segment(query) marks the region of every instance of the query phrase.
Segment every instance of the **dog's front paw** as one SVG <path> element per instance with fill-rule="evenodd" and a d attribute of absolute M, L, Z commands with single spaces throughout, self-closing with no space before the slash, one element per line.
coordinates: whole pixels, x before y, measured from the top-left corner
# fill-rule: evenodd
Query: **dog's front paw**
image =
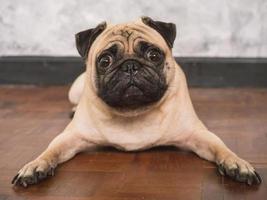
<path fill-rule="evenodd" d="M 231 155 L 227 157 L 218 164 L 218 170 L 221 175 L 226 175 L 230 176 L 233 179 L 240 182 L 244 182 L 248 184 L 248 185 L 252 185 L 254 184 L 256 185 L 261 183 L 262 181 L 260 176 L 251 165 L 247 161 L 243 160 L 235 155 Z"/>
<path fill-rule="evenodd" d="M 26 187 L 29 185 L 35 184 L 49 176 L 53 176 L 54 174 L 55 165 L 54 167 L 46 161 L 44 160 L 38 159 L 33 161 L 32 161 L 25 165 L 17 174 L 13 179 L 12 182 L 12 184 L 17 185 L 21 185 L 25 187 Z"/>

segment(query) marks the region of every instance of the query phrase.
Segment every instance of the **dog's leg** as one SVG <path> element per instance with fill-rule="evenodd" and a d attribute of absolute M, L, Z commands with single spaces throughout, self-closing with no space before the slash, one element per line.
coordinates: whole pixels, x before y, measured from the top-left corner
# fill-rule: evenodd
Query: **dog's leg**
<path fill-rule="evenodd" d="M 73 106 L 73 107 L 70 113 L 69 112 L 69 117 L 72 119 L 74 116 L 77 109 L 77 106 Z"/>
<path fill-rule="evenodd" d="M 187 138 L 186 142 L 181 145 L 175 145 L 177 146 L 186 148 L 193 151 L 202 158 L 216 163 L 218 167 L 218 171 L 219 171 L 221 175 L 227 175 L 236 180 L 240 182 L 245 182 L 250 185 L 255 184 L 261 184 L 261 178 L 252 166 L 246 161 L 240 158 L 234 153 L 223 143 L 221 139 L 214 134 L 207 130 L 202 131 L 196 132 L 191 135 Z"/>
<path fill-rule="evenodd" d="M 68 96 L 69 100 L 73 105 L 73 107 L 69 115 L 70 118 L 73 118 L 76 111 L 77 106 L 81 98 L 84 86 L 85 78 L 85 72 L 83 73 L 77 77 L 71 86 L 70 91 L 69 89 Z"/>
<path fill-rule="evenodd" d="M 55 167 L 59 164 L 72 158 L 76 154 L 90 147 L 95 145 L 85 140 L 79 135 L 72 132 L 65 131 L 59 135 L 51 142 L 46 150 L 38 157 L 34 160 L 25 165 L 12 180 L 12 184 L 19 185 L 23 185 L 21 186 L 27 187 L 27 185 L 34 184 L 47 177 L 48 176 L 53 176 Z"/>
<path fill-rule="evenodd" d="M 69 89 L 68 96 L 69 100 L 72 104 L 77 105 L 79 102 L 81 98 L 84 86 L 85 80 L 85 72 L 81 74 L 75 79 L 75 80 L 71 86 L 70 91 Z"/>

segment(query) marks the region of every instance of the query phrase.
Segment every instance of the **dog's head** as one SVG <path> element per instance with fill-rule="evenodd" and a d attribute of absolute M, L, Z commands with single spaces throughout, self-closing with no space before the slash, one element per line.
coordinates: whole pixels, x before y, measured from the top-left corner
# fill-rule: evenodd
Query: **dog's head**
<path fill-rule="evenodd" d="M 133 110 L 152 105 L 160 101 L 164 96 L 173 75 L 172 65 L 173 59 L 171 51 L 176 35 L 176 28 L 174 24 L 155 21 L 148 17 L 144 17 L 140 20 L 131 23 L 115 25 L 107 25 L 105 22 L 98 25 L 96 28 L 83 31 L 76 34 L 76 43 L 78 51 L 85 60 L 87 67 L 87 71 L 90 80 L 85 84 L 91 84 L 97 94 L 108 106 L 118 110 Z"/>

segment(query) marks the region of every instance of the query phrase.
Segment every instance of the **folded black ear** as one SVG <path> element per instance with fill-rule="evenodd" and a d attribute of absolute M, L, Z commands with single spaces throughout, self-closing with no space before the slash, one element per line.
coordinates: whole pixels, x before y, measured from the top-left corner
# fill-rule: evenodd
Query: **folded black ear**
<path fill-rule="evenodd" d="M 165 40 L 170 48 L 172 48 L 174 43 L 174 41 L 176 37 L 176 25 L 172 23 L 167 23 L 159 21 L 155 21 L 148 17 L 142 17 L 142 19 L 143 23 L 149 26 L 154 29 L 161 34 L 161 35 Z"/>
<path fill-rule="evenodd" d="M 76 41 L 76 47 L 79 53 L 82 57 L 86 59 L 88 55 L 90 48 L 94 41 L 97 37 L 99 35 L 105 30 L 106 26 L 106 22 L 103 22 L 94 28 L 83 31 L 80 32 L 75 35 Z"/>

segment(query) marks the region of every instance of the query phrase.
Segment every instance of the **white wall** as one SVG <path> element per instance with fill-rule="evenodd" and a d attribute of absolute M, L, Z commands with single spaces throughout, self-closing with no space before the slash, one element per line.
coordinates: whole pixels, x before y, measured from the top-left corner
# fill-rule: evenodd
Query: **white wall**
<path fill-rule="evenodd" d="M 159 20 L 171 21 L 177 24 L 178 30 L 178 37 L 175 43 L 174 54 L 180 56 L 193 56 L 248 57 L 267 57 L 267 0 L 133 0 L 131 1 L 121 0 L 11 0 L 0 0 L 0 55 L 55 55 L 66 56 L 71 55 L 78 56 L 74 43 L 74 34 L 81 30 L 93 27 L 100 22 L 105 20 L 115 23 L 135 19 L 139 16 L 146 15 Z"/>

